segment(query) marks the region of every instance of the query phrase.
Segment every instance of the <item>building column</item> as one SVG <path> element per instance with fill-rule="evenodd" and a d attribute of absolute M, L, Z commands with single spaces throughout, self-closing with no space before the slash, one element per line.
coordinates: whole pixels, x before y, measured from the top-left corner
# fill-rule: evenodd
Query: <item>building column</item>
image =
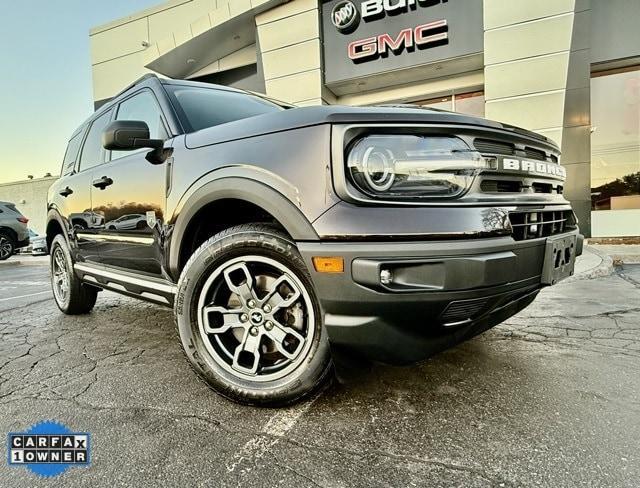
<path fill-rule="evenodd" d="M 266 94 L 275 98 L 299 105 L 321 105 L 323 101 L 323 83 L 321 59 L 321 53 L 319 0 L 294 0 L 256 16 L 258 54 L 265 81 Z"/>
<path fill-rule="evenodd" d="M 581 231 L 590 236 L 590 54 L 589 50 L 590 0 L 484 0 L 486 117 L 523 127 L 543 134 L 557 142 L 563 151 L 562 162 L 568 173 L 565 194 L 572 203 L 580 221 Z"/>

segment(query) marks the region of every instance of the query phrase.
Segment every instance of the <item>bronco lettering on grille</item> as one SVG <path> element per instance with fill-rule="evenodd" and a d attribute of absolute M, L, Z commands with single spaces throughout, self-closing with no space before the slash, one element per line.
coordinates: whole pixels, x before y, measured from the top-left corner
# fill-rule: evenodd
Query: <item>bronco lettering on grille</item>
<path fill-rule="evenodd" d="M 515 171 L 551 175 L 566 179 L 566 169 L 558 164 L 535 161 L 531 161 L 508 158 L 502 159 L 501 169 L 509 171 Z"/>

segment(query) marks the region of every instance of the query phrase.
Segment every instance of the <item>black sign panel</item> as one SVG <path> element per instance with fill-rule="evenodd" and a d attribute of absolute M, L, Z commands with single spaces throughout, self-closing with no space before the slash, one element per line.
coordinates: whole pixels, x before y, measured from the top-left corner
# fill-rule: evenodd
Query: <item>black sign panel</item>
<path fill-rule="evenodd" d="M 331 0 L 324 3 L 322 9 L 325 74 L 325 82 L 329 84 L 467 55 L 483 52 L 483 20 L 482 0 Z"/>

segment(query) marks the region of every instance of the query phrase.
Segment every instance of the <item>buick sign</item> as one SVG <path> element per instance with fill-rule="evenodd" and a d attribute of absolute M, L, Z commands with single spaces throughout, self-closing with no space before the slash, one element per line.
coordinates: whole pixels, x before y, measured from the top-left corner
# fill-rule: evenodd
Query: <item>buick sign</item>
<path fill-rule="evenodd" d="M 341 31 L 345 31 L 349 30 L 355 26 L 359 19 L 359 13 L 354 3 L 349 0 L 345 0 L 336 4 L 332 10 L 331 17 L 332 22 L 337 29 Z"/>

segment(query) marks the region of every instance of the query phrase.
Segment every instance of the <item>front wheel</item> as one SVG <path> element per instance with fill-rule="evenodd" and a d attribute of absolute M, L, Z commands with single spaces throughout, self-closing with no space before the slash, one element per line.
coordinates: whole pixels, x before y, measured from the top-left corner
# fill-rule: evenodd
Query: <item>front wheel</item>
<path fill-rule="evenodd" d="M 50 251 L 51 280 L 54 298 L 59 309 L 64 313 L 68 315 L 73 315 L 84 314 L 90 312 L 96 303 L 98 289 L 90 285 L 83 283 L 75 274 L 73 270 L 73 264 L 66 240 L 60 233 L 53 239 Z"/>
<path fill-rule="evenodd" d="M 328 343 L 322 324 L 321 310 L 304 263 L 293 242 L 273 228 L 263 225 L 250 224 L 235 227 L 222 232 L 205 242 L 194 254 L 185 267 L 179 281 L 175 308 L 176 324 L 186 356 L 194 370 L 209 386 L 222 395 L 240 403 L 267 406 L 286 405 L 299 400 L 321 387 L 331 374 L 332 366 Z"/>

